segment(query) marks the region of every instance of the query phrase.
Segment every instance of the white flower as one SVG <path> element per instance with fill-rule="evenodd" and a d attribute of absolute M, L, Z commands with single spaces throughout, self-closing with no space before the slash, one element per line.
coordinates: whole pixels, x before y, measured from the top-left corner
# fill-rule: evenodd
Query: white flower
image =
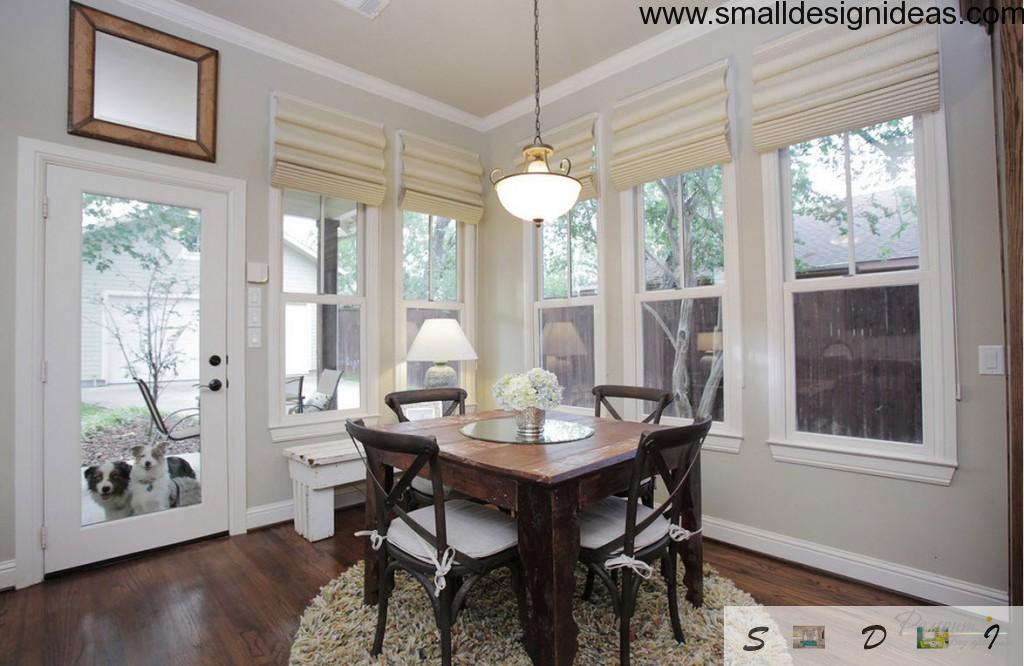
<path fill-rule="evenodd" d="M 512 411 L 520 411 L 531 407 L 546 410 L 555 408 L 561 404 L 562 394 L 562 389 L 555 374 L 540 368 L 534 368 L 525 373 L 504 375 L 492 388 L 492 394 L 501 408 Z"/>

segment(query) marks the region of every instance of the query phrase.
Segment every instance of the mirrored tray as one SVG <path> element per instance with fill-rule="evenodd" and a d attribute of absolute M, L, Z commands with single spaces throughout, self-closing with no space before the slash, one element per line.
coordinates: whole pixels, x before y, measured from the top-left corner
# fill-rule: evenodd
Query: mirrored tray
<path fill-rule="evenodd" d="M 547 419 L 542 433 L 539 438 L 526 439 L 518 436 L 515 417 L 479 421 L 471 423 L 460 429 L 461 434 L 471 438 L 491 442 L 525 444 L 554 444 L 571 442 L 585 439 L 594 434 L 594 429 L 584 424 L 556 419 Z"/>

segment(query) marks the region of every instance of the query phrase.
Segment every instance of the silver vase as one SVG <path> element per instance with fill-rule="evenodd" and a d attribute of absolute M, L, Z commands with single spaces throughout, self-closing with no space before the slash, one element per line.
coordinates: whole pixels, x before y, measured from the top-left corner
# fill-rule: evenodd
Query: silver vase
<path fill-rule="evenodd" d="M 536 440 L 540 438 L 543 432 L 545 420 L 545 410 L 533 407 L 515 412 L 515 418 L 517 429 L 517 434 L 519 438 L 527 440 Z"/>

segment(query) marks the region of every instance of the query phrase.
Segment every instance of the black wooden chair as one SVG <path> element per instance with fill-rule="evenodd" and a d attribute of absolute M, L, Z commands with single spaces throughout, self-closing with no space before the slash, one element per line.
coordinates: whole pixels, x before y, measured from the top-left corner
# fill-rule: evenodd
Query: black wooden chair
<path fill-rule="evenodd" d="M 679 617 L 676 573 L 679 543 L 693 536 L 679 524 L 685 503 L 683 490 L 690 472 L 697 460 L 704 440 L 710 428 L 711 418 L 706 418 L 690 425 L 645 433 L 640 439 L 632 471 L 628 498 L 610 497 L 583 510 L 580 515 L 580 559 L 588 568 L 588 580 L 583 597 L 590 598 L 595 574 L 607 589 L 619 620 L 620 646 L 620 663 L 625 666 L 630 663 L 630 622 L 641 582 L 652 574 L 652 563 L 660 560 L 662 574 L 667 582 L 669 607 L 674 638 L 681 643 L 685 641 Z M 661 476 L 670 492 L 667 500 L 653 510 L 638 504 L 641 482 L 652 469 Z M 615 570 L 622 575 L 613 577 Z"/>
<path fill-rule="evenodd" d="M 632 399 L 655 403 L 654 410 L 647 415 L 641 422 L 659 424 L 664 411 L 672 402 L 672 392 L 654 388 L 613 385 L 600 385 L 594 387 L 592 392 L 595 397 L 595 416 L 601 417 L 602 407 L 606 408 L 611 416 L 617 420 L 623 420 L 608 399 L 613 398 L 619 398 Z M 640 494 L 643 504 L 653 509 L 656 484 L 655 476 L 643 480 L 641 487 Z M 624 497 L 626 493 L 621 493 L 619 497 Z"/>
<path fill-rule="evenodd" d="M 378 481 L 375 474 L 368 475 L 375 483 L 366 491 L 375 493 L 376 505 L 375 530 L 356 533 L 369 536 L 377 553 L 379 572 L 378 620 L 371 655 L 381 654 L 387 621 L 388 602 L 394 583 L 394 573 L 400 569 L 412 575 L 430 595 L 440 636 L 442 664 L 450 666 L 452 657 L 451 629 L 464 605 L 468 594 L 477 582 L 496 568 L 508 567 L 518 605 L 521 624 L 525 626 L 526 599 L 517 552 L 517 526 L 512 518 L 495 509 L 465 500 L 442 501 L 442 467 L 438 457 L 438 446 L 434 437 L 381 432 L 350 420 L 345 423 L 348 434 L 361 444 L 370 470 L 379 470 L 381 451 L 415 456 L 414 461 L 395 483 L 393 467 L 385 467 L 384 480 Z M 424 466 L 428 466 L 434 491 L 432 506 L 406 513 L 399 500 L 415 476 Z"/>
<path fill-rule="evenodd" d="M 458 409 L 458 414 L 465 416 L 467 393 L 463 388 L 436 388 L 399 391 L 390 393 L 385 396 L 385 403 L 396 416 L 399 422 L 410 422 L 403 409 L 403 405 L 411 405 L 438 402 L 442 403 L 442 416 L 452 416 Z M 433 491 L 429 480 L 416 476 L 413 480 L 408 492 L 408 497 L 411 501 L 411 506 L 425 506 L 431 504 L 433 500 Z M 445 488 L 445 499 L 454 499 L 451 489 Z"/>

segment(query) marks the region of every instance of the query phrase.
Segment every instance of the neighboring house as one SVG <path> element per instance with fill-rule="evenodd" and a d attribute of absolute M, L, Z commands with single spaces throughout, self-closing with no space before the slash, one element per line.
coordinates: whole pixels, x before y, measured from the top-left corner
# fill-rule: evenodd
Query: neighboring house
<path fill-rule="evenodd" d="M 140 337 L 133 319 L 125 314 L 125 308 L 141 306 L 145 301 L 145 289 L 151 272 L 123 254 L 114 259 L 110 268 L 102 272 L 87 264 L 82 264 L 82 336 L 81 341 L 82 365 L 81 378 L 83 386 L 99 386 L 132 381 L 131 373 L 112 333 L 113 326 L 122 332 L 122 337 L 138 345 Z M 193 326 L 180 337 L 178 345 L 186 354 L 179 364 L 177 380 L 195 380 L 199 377 L 198 354 L 198 326 Z M 182 281 L 198 284 L 199 274 L 199 254 L 181 249 L 176 259 L 174 276 Z M 199 307 L 198 294 L 189 294 L 177 303 L 176 313 L 167 320 L 173 326 L 185 321 L 197 320 L 196 311 Z M 147 376 L 142 366 L 135 368 L 135 374 L 141 377 Z"/>

